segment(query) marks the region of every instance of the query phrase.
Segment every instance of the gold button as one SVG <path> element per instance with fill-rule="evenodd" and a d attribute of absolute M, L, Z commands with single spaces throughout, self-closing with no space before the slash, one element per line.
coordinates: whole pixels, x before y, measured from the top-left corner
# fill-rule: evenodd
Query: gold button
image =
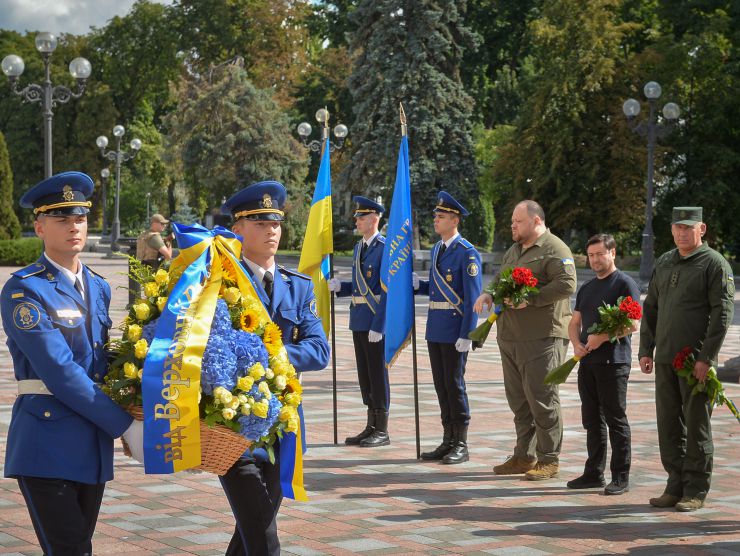
<path fill-rule="evenodd" d="M 51 417 L 51 412 L 49 411 L 45 411 L 44 413 L 44 417 L 48 418 Z"/>
<path fill-rule="evenodd" d="M 95 373 L 94 376 L 97 379 L 101 378 L 100 377 L 99 373 Z"/>

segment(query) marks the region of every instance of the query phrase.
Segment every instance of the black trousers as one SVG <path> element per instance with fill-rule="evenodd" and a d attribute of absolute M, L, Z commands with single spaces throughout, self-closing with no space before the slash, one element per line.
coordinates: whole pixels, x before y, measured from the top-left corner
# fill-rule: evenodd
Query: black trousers
<path fill-rule="evenodd" d="M 626 414 L 626 394 L 631 364 L 587 364 L 581 363 L 578 372 L 578 385 L 582 406 L 582 422 L 587 434 L 587 446 L 588 458 L 585 465 L 584 474 L 590 477 L 601 477 L 605 471 L 607 443 L 607 429 L 612 452 L 610 467 L 612 478 L 628 478 L 631 462 L 631 431 Z"/>
<path fill-rule="evenodd" d="M 86 484 L 60 479 L 52 479 L 21 476 L 17 478 L 20 489 L 25 499 L 37 538 L 45 556 L 79 556 L 92 554 L 92 539 L 105 487 L 105 483 L 97 484 Z"/>
<path fill-rule="evenodd" d="M 236 522 L 236 528 L 226 552 L 226 556 L 280 556 L 280 549 L 277 528 L 277 515 L 283 498 L 280 483 L 280 469 L 278 463 L 261 462 L 248 459 L 239 459 L 220 480 L 232 509 Z"/>
<path fill-rule="evenodd" d="M 441 420 L 443 425 L 454 424 L 469 424 L 470 418 L 468 399 L 464 377 L 467 356 L 467 352 L 461 353 L 456 350 L 454 343 L 427 342 L 434 384 L 440 407 Z"/>
<path fill-rule="evenodd" d="M 390 400 L 390 393 L 388 375 L 384 359 L 384 340 L 374 343 L 368 342 L 369 331 L 352 331 L 357 366 L 358 380 L 364 405 L 371 409 L 382 409 L 388 412 Z"/>

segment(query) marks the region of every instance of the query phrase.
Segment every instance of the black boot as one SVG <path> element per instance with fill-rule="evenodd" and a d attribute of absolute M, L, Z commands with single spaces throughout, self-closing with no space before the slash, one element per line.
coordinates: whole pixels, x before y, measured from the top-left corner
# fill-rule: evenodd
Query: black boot
<path fill-rule="evenodd" d="M 452 447 L 451 440 L 452 442 L 452 429 L 450 424 L 443 424 L 444 430 L 443 439 L 440 445 L 432 451 L 421 453 L 421 460 L 440 460 L 449 452 Z"/>
<path fill-rule="evenodd" d="M 369 436 L 373 432 L 374 428 L 375 415 L 373 410 L 368 409 L 367 414 L 367 424 L 364 430 L 359 433 L 358 435 L 345 438 L 345 444 L 350 445 L 359 445 L 361 441 Z"/>
<path fill-rule="evenodd" d="M 453 424 L 453 435 L 451 448 L 441 461 L 445 464 L 456 464 L 465 462 L 469 460 L 469 455 L 467 445 L 467 425 L 461 424 Z"/>
<path fill-rule="evenodd" d="M 369 436 L 360 441 L 360 447 L 375 447 L 389 445 L 390 441 L 387 430 L 388 418 L 388 412 L 383 409 L 376 409 L 374 412 L 374 429 Z"/>

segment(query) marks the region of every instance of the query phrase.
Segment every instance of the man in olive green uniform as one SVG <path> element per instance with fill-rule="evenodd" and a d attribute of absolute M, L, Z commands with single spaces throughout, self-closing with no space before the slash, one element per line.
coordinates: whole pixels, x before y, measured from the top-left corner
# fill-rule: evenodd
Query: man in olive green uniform
<path fill-rule="evenodd" d="M 649 499 L 652 506 L 665 508 L 675 506 L 678 511 L 693 511 L 703 507 L 710 485 L 713 462 L 713 446 L 710 420 L 712 411 L 704 392 L 693 396 L 685 380 L 677 376 L 671 363 L 679 351 L 688 346 L 693 347 L 696 358 L 693 375 L 702 383 L 705 379 L 709 368 L 716 365 L 720 347 L 733 318 L 734 280 L 730 266 L 724 258 L 701 240 L 707 228 L 702 221 L 702 207 L 675 207 L 672 216 L 672 234 L 677 248 L 662 255 L 656 263 L 645 300 L 640 336 L 639 358 L 642 372 L 648 374 L 655 368 L 656 413 L 661 461 L 668 475 L 665 491 L 660 497 Z"/>
<path fill-rule="evenodd" d="M 544 384 L 545 374 L 565 361 L 568 339 L 568 327 L 572 313 L 568 296 L 576 292 L 576 273 L 572 254 L 569 248 L 546 228 L 544 211 L 540 205 L 529 199 L 518 204 L 513 211 L 511 229 L 515 243 L 504 255 L 501 268 L 522 267 L 529 268 L 538 281 L 539 292 L 517 307 L 507 306 L 497 321 L 497 338 L 502 360 L 506 396 L 514 417 L 517 440 L 513 456 L 502 464 L 494 467 L 494 473 L 503 475 L 524 474 L 528 480 L 543 480 L 557 476 L 563 431 L 558 386 Z M 491 293 L 497 281 L 497 276 L 477 301 L 474 309 L 480 313 L 486 305 L 491 306 L 493 299 Z"/>

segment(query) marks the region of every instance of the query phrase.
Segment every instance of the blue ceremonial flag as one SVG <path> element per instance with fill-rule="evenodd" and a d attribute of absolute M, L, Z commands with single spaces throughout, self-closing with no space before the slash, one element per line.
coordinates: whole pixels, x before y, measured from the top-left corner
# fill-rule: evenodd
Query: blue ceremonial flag
<path fill-rule="evenodd" d="M 413 261 L 413 233 L 411 205 L 408 142 L 407 135 L 403 134 L 401 141 L 397 166 L 397 170 L 386 239 L 381 266 L 381 284 L 386 294 L 385 357 L 386 366 L 390 368 L 398 356 L 410 341 L 414 314 L 414 293 L 412 283 Z"/>

